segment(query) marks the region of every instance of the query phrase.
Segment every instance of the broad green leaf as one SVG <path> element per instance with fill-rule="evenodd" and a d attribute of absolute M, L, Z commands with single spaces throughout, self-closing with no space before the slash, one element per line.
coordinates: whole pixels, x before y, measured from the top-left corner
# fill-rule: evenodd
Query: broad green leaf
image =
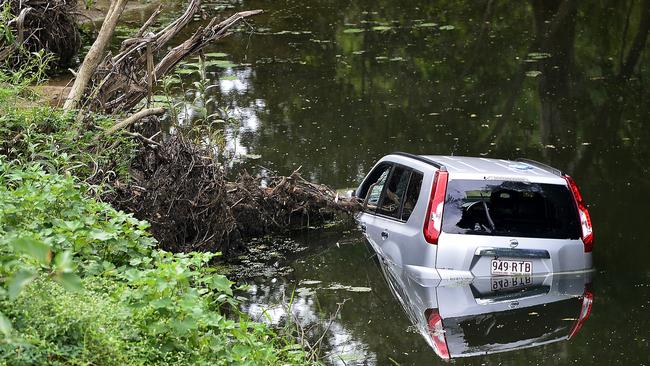
<path fill-rule="evenodd" d="M 72 269 L 72 252 L 68 250 L 57 254 L 54 261 L 57 267 L 58 272 L 59 271 L 63 271 L 64 272 L 73 270 Z"/>
<path fill-rule="evenodd" d="M 363 29 L 355 28 L 344 29 L 343 33 L 353 34 L 354 33 L 360 33 L 365 31 Z"/>
<path fill-rule="evenodd" d="M 4 336 L 5 338 L 9 338 L 11 336 L 12 328 L 11 321 L 0 312 L 0 331 Z"/>
<path fill-rule="evenodd" d="M 420 24 L 416 24 L 415 27 L 424 27 L 422 28 L 431 27 L 435 27 L 439 24 L 435 23 L 422 23 Z"/>
<path fill-rule="evenodd" d="M 392 27 L 388 26 L 374 26 L 372 29 L 376 31 L 386 31 L 392 29 Z"/>
<path fill-rule="evenodd" d="M 76 292 L 81 290 L 82 288 L 81 280 L 77 274 L 69 272 L 64 273 L 60 273 L 55 277 L 58 282 L 66 289 L 70 291 Z"/>
<path fill-rule="evenodd" d="M 24 287 L 28 284 L 36 277 L 36 273 L 33 271 L 25 269 L 21 269 L 14 274 L 8 281 L 8 294 L 10 299 L 12 300 L 16 298 Z"/>
<path fill-rule="evenodd" d="M 197 72 L 197 70 L 185 69 L 179 69 L 175 70 L 175 73 L 183 75 L 187 75 L 192 74 L 196 72 Z"/>
<path fill-rule="evenodd" d="M 169 298 L 162 298 L 150 302 L 150 305 L 157 309 L 164 308 L 168 307 L 168 306 L 172 305 L 172 300 Z"/>
<path fill-rule="evenodd" d="M 452 25 L 443 25 L 445 26 L 440 26 L 439 29 L 442 30 L 453 30 L 456 28 Z"/>
<path fill-rule="evenodd" d="M 114 238 L 114 234 L 99 230 L 95 230 L 90 233 L 90 238 L 95 240 L 104 241 Z"/>
<path fill-rule="evenodd" d="M 50 248 L 50 246 L 37 239 L 29 237 L 21 237 L 12 241 L 12 245 L 16 251 L 26 254 L 33 258 L 37 260 L 42 264 L 46 265 L 50 263 L 52 254 Z"/>

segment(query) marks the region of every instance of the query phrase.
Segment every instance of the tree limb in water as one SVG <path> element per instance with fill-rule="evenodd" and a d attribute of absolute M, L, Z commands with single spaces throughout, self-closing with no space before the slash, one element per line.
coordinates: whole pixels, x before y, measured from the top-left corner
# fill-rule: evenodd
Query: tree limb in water
<path fill-rule="evenodd" d="M 172 70 L 185 58 L 201 51 L 205 46 L 230 34 L 228 30 L 239 22 L 248 17 L 261 13 L 261 10 L 239 12 L 220 22 L 213 18 L 207 26 L 199 28 L 190 38 L 164 55 L 157 64 L 152 67 L 151 62 L 153 55 L 157 53 L 189 23 L 200 8 L 200 0 L 191 0 L 185 12 L 177 19 L 159 32 L 146 34 L 147 28 L 160 12 L 156 11 L 136 34 L 136 37 L 125 40 L 122 45 L 120 52 L 114 56 L 108 55 L 101 63 L 92 78 L 91 83 L 92 87 L 87 89 L 87 99 L 90 109 L 107 113 L 128 112 L 140 103 L 151 91 L 151 83 L 160 79 Z"/>
<path fill-rule="evenodd" d="M 165 112 L 165 108 L 152 108 L 148 109 L 142 110 L 134 114 L 104 131 L 103 135 L 107 136 L 111 135 L 120 130 L 126 128 L 136 122 L 144 118 L 154 115 L 159 115 Z M 97 138 L 101 137 L 98 134 Z"/>

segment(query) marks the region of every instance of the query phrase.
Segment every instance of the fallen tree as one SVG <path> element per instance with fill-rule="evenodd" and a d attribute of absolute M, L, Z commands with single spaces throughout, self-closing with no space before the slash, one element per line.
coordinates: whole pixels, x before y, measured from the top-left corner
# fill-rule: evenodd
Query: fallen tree
<path fill-rule="evenodd" d="M 341 197 L 329 187 L 309 182 L 300 176 L 298 169 L 288 176 L 253 177 L 244 172 L 233 182 L 227 181 L 219 164 L 212 158 L 209 150 L 200 148 L 180 136 L 175 136 L 160 145 L 148 147 L 138 156 L 132 167 L 133 171 L 132 179 L 129 183 L 114 182 L 115 191 L 105 198 L 121 209 L 135 213 L 136 217 L 149 221 L 152 225 L 151 231 L 167 250 L 185 251 L 209 249 L 221 251 L 227 254 L 237 250 L 241 239 L 316 225 L 334 218 L 337 213 L 355 213 L 360 207 L 356 200 Z"/>
<path fill-rule="evenodd" d="M 8 28 L 0 41 L 0 62 L 17 65 L 24 61 L 25 52 L 18 52 L 24 50 L 27 54 L 43 50 L 56 56 L 56 63 L 60 66 L 67 66 L 71 64 L 79 51 L 81 46 L 81 38 L 76 22 L 75 15 L 77 11 L 77 0 L 1 0 L 0 5 L 0 13 L 8 5 L 9 13 L 3 13 L 3 17 L 10 17 L 10 19 L 4 19 Z"/>

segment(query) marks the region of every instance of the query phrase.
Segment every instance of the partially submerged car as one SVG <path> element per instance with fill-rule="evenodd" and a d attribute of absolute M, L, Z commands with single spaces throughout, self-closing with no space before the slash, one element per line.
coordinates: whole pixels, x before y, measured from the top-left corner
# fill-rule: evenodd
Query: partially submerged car
<path fill-rule="evenodd" d="M 584 272 L 569 274 L 551 274 L 533 277 L 514 277 L 506 276 L 459 281 L 414 279 L 406 271 L 380 260 L 381 267 L 389 286 L 415 327 L 438 356 L 444 359 L 475 356 L 525 349 L 568 340 L 576 336 L 591 313 L 594 297 L 590 289 L 592 272 Z"/>
<path fill-rule="evenodd" d="M 446 279 L 522 275 L 527 276 L 551 273 L 590 270 L 592 265 L 593 231 L 587 207 L 573 179 L 559 170 L 531 160 L 516 161 L 470 157 L 415 155 L 404 153 L 393 153 L 380 159 L 353 194 L 363 202 L 363 211 L 356 217 L 363 232 L 378 255 L 410 271 L 417 277 Z"/>

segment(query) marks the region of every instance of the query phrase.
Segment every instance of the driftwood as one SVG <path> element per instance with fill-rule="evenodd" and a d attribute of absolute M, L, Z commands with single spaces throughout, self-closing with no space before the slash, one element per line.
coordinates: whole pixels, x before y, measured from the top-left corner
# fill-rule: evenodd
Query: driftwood
<path fill-rule="evenodd" d="M 247 17 L 261 13 L 261 10 L 239 12 L 220 22 L 214 19 L 206 26 L 199 29 L 188 39 L 167 53 L 157 63 L 153 62 L 159 52 L 191 21 L 200 8 L 200 0 L 191 0 L 185 12 L 176 20 L 157 33 L 146 33 L 149 27 L 160 13 L 160 9 L 153 13 L 136 34 L 134 38 L 127 39 L 123 43 L 119 53 L 115 55 L 107 55 L 92 75 L 89 85 L 85 90 L 87 97 L 86 104 L 91 110 L 109 113 L 129 112 L 152 92 L 153 84 L 171 71 L 184 59 L 200 51 L 207 45 L 228 35 L 228 29 Z"/>

